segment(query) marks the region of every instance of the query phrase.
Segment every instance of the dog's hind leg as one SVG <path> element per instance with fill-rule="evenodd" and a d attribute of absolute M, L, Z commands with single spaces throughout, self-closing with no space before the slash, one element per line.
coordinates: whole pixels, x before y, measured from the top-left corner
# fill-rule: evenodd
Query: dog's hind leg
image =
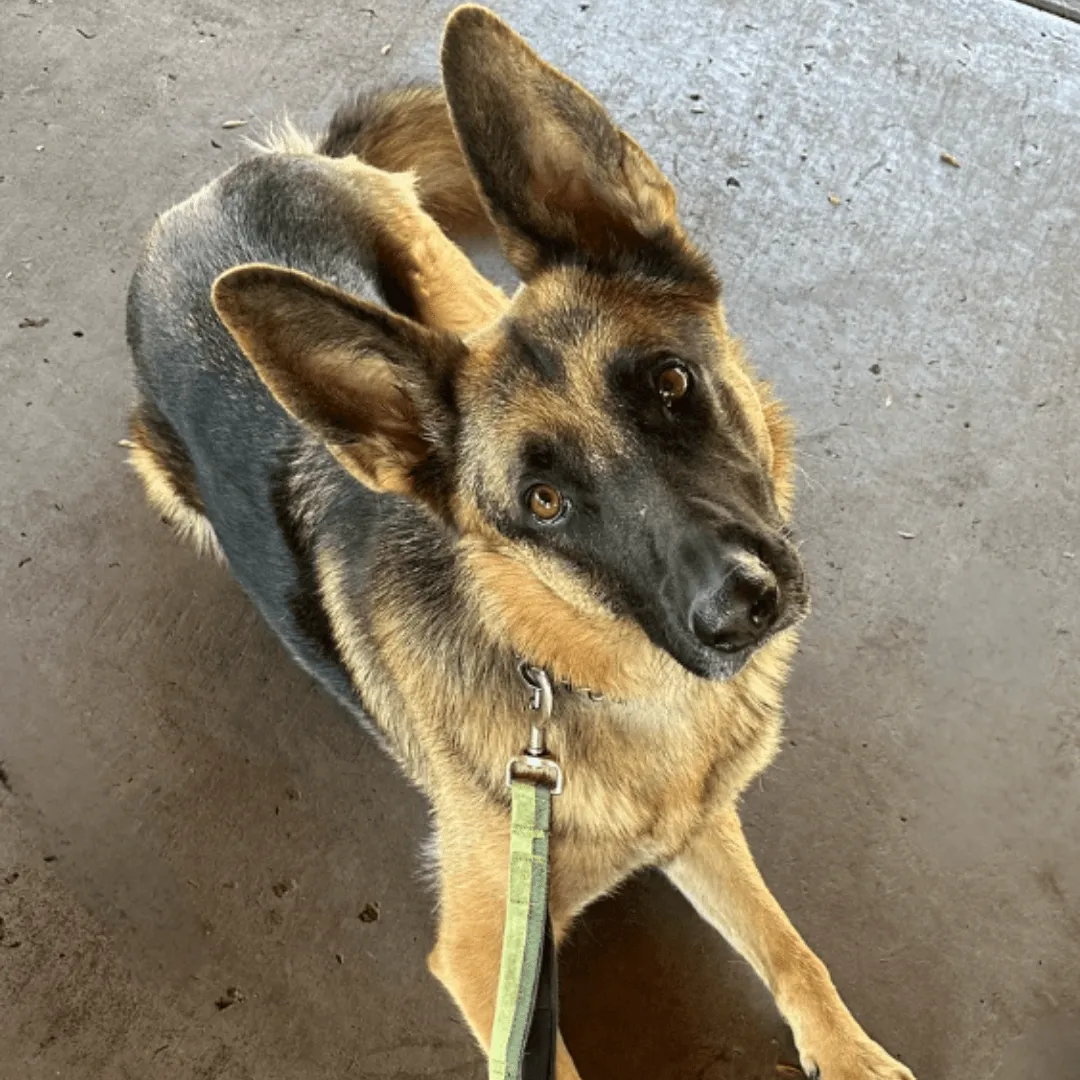
<path fill-rule="evenodd" d="M 130 419 L 129 461 L 141 479 L 148 501 L 181 538 L 193 543 L 199 552 L 213 555 L 224 563 L 225 558 L 213 528 L 206 516 L 196 483 L 194 466 L 175 430 L 152 402 L 143 399 L 135 406 Z"/>

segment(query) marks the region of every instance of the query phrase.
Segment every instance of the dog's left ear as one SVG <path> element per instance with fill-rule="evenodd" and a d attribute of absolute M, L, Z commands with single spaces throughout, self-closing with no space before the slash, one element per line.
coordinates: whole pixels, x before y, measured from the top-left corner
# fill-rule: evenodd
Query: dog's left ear
<path fill-rule="evenodd" d="M 647 245 L 678 229 L 675 191 L 662 172 L 635 141 L 618 128 L 595 98 L 543 60 L 506 24 L 485 8 L 469 5 L 454 10 L 447 23 L 442 50 L 442 72 L 451 115 L 464 153 L 499 232 L 505 253 L 526 280 L 545 264 L 575 252 L 602 256 Z"/>
<path fill-rule="evenodd" d="M 300 272 L 253 263 L 227 271 L 214 282 L 212 297 L 215 311 L 275 398 L 290 414 L 320 437 L 348 471 L 372 490 L 408 495 L 445 515 L 456 417 L 453 402 L 453 374 L 468 350 L 455 336 L 433 331 Z"/>

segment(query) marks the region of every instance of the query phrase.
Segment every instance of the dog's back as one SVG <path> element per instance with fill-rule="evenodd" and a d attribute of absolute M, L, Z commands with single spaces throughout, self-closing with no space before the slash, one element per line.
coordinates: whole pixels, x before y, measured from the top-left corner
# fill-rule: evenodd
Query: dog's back
<path fill-rule="evenodd" d="M 348 520 L 349 563 L 360 577 L 378 534 L 392 519 L 416 517 L 415 505 L 350 480 L 321 441 L 282 408 L 219 319 L 211 300 L 213 282 L 237 264 L 260 263 L 300 270 L 349 294 L 458 333 L 485 324 L 503 311 L 506 301 L 499 291 L 481 278 L 435 223 L 458 236 L 488 233 L 491 227 L 456 142 L 444 95 L 439 88 L 419 86 L 357 97 L 340 108 L 322 137 L 311 139 L 288 125 L 271 136 L 264 152 L 240 163 L 159 218 L 147 241 L 129 290 L 127 332 L 136 370 L 138 401 L 132 417 L 130 455 L 154 506 L 182 534 L 222 558 L 299 662 L 356 713 L 364 713 L 345 669 L 321 598 L 314 561 L 317 538 L 330 512 Z"/>
<path fill-rule="evenodd" d="M 135 364 L 140 399 L 133 423 L 133 460 L 162 515 L 225 558 L 232 571 L 302 664 L 349 703 L 356 704 L 320 606 L 315 601 L 311 518 L 340 500 L 358 504 L 353 520 L 375 523 L 381 497 L 344 479 L 325 448 L 280 407 L 223 326 L 211 306 L 211 285 L 222 272 L 239 263 L 264 262 L 302 270 L 362 297 L 380 300 L 376 270 L 355 188 L 341 162 L 306 154 L 267 154 L 243 162 L 164 215 L 156 222 L 134 276 L 128 300 L 128 337 Z M 291 492 L 301 468 L 308 486 L 318 476 L 323 498 L 308 502 L 302 520 Z"/>

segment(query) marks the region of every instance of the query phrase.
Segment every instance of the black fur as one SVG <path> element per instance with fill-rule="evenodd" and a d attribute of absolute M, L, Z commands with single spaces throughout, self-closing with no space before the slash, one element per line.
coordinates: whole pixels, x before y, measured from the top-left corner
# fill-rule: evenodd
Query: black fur
<path fill-rule="evenodd" d="M 302 456 L 307 469 L 321 468 L 329 502 L 340 498 L 354 513 L 350 558 L 362 562 L 379 516 L 374 510 L 378 497 L 351 481 L 323 447 L 278 405 L 218 318 L 210 303 L 212 282 L 237 262 L 262 261 L 303 270 L 370 300 L 380 301 L 372 254 L 344 224 L 355 218 L 355 209 L 315 160 L 271 156 L 247 160 L 158 220 L 135 273 L 128 299 L 128 340 L 135 363 L 142 415 L 155 417 L 155 431 L 168 430 L 186 458 L 179 475 L 191 477 L 199 506 L 210 522 L 233 573 L 298 661 L 355 711 L 362 707 L 340 661 L 314 586 L 311 546 L 287 493 Z"/>

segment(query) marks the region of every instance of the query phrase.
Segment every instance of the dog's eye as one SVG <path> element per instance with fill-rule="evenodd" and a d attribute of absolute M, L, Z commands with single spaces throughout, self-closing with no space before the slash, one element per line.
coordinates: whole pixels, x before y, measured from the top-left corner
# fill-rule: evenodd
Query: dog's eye
<path fill-rule="evenodd" d="M 559 491 L 549 484 L 541 483 L 532 486 L 527 492 L 526 501 L 529 509 L 536 519 L 546 524 L 554 523 L 565 511 L 565 501 Z"/>
<path fill-rule="evenodd" d="M 657 391 L 665 405 L 669 406 L 685 396 L 691 387 L 691 378 L 690 373 L 685 366 L 677 361 L 670 361 L 658 370 L 654 377 L 654 383 Z"/>

